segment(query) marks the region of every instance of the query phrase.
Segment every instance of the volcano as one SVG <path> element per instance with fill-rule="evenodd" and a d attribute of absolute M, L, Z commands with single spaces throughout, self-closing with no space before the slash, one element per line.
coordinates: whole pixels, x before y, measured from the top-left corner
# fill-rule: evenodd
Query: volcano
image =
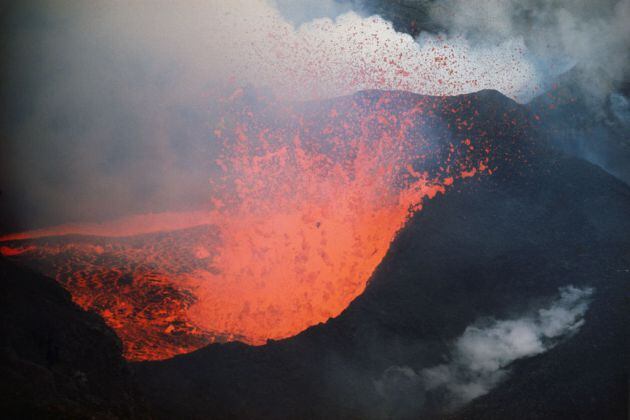
<path fill-rule="evenodd" d="M 225 119 L 217 138 L 240 139 L 240 148 L 224 152 L 226 186 L 239 194 L 221 195 L 208 214 L 159 218 L 158 228 L 138 222 L 54 229 L 3 238 L 3 257 L 54 277 L 82 308 L 97 311 L 119 337 L 151 417 L 160 418 L 442 418 L 624 418 L 626 411 L 624 314 L 628 311 L 624 295 L 630 263 L 630 188 L 594 165 L 552 149 L 535 114 L 493 90 L 454 97 L 427 97 L 401 92 L 372 91 L 292 109 L 286 122 L 259 115 L 268 105 L 248 110 L 235 126 Z M 544 305 L 562 286 L 593 289 L 590 307 L 571 335 L 534 355 L 512 363 L 502 379 L 466 404 L 453 405 L 445 391 L 422 389 L 416 373 L 446 363 L 455 340 L 480 319 L 510 319 Z M 312 206 L 301 207 L 297 223 L 289 211 L 278 232 L 266 230 L 269 212 L 241 212 L 250 206 L 274 203 L 273 210 L 292 208 L 310 197 Z M 230 270 L 220 261 L 254 261 L 235 245 L 220 253 L 230 242 L 227 232 L 261 252 L 254 255 L 272 262 L 249 272 Z M 306 168 L 293 162 L 325 162 L 288 184 L 266 169 L 264 156 L 276 167 L 285 152 L 288 169 Z M 309 270 L 326 260 L 320 250 L 341 249 L 338 256 L 352 255 L 363 264 L 344 272 L 332 253 L 322 275 L 307 281 Z M 317 250 L 276 255 L 263 253 L 258 240 L 284 238 L 293 250 L 296 244 Z M 212 220 L 227 220 L 225 214 L 249 215 L 248 228 L 261 227 L 253 234 L 223 228 Z M 230 294 L 240 293 L 246 299 L 222 303 L 220 279 L 226 272 L 237 276 Z M 345 224 L 323 211 L 334 202 L 358 214 L 365 215 Z M 306 277 L 285 276 L 277 288 L 257 285 L 270 272 L 295 274 L 300 268 Z M 381 387 L 393 366 L 406 373 Z M 389 162 L 392 169 L 373 177 L 371 170 Z M 320 241 L 338 239 L 340 248 L 330 248 Z M 380 150 L 375 161 L 368 159 L 371 150 Z M 309 188 L 326 184 L 327 193 Z M 199 278 L 220 290 L 200 286 Z M 273 194 L 288 185 L 290 194 Z M 284 142 L 269 142 L 279 132 Z M 346 242 L 342 227 L 352 227 Z M 274 271 L 284 261 L 287 271 Z M 279 299 L 271 308 L 265 299 Z M 241 311 L 248 300 L 251 312 Z M 321 184 L 334 176 L 342 180 Z"/>
<path fill-rule="evenodd" d="M 528 110 L 495 92 L 487 91 L 446 100 L 447 105 L 464 103 L 476 129 L 484 132 L 495 157 L 490 166 L 496 169 L 492 175 L 465 179 L 455 188 L 424 203 L 396 237 L 362 293 L 339 316 L 288 339 L 253 348 L 239 343 L 217 344 L 162 362 L 146 362 L 133 365 L 157 414 L 166 417 L 183 413 L 192 418 L 203 418 L 207 413 L 226 418 L 270 417 L 275 418 L 570 418 L 624 418 L 626 410 L 624 315 L 628 302 L 623 298 L 630 252 L 627 233 L 630 226 L 630 188 L 590 163 L 566 156 L 547 145 Z M 462 407 L 452 407 L 442 392 L 424 392 L 405 376 L 394 382 L 393 392 L 381 394 L 376 385 L 392 366 L 409 366 L 416 372 L 444 362 L 453 341 L 478 319 L 505 319 L 528 309 L 567 284 L 592 287 L 596 290 L 582 330 L 547 352 L 515 363 L 511 374 L 493 390 Z M 441 113 L 453 136 L 461 135 L 452 120 L 449 105 Z"/>
<path fill-rule="evenodd" d="M 208 211 L 143 215 L 96 225 L 63 226 L 4 236 L 0 252 L 53 277 L 72 293 L 74 301 L 85 309 L 97 311 L 122 339 L 129 360 L 158 360 L 194 350 L 212 342 L 242 341 L 254 345 L 288 337 L 339 314 L 364 289 L 367 280 L 384 255 L 392 238 L 414 211 L 420 211 L 424 202 L 451 190 L 470 177 L 491 176 L 505 156 L 524 161 L 536 142 L 523 142 L 528 119 L 525 111 L 509 101 L 485 110 L 480 107 L 486 94 L 452 98 L 426 97 L 400 92 L 367 92 L 330 101 L 288 105 L 271 102 L 237 90 L 227 105 L 235 110 L 218 121 L 214 139 L 224 146 L 217 162 L 220 171 L 213 181 L 212 199 Z M 479 119 L 480 111 L 499 125 L 495 131 L 505 143 L 495 142 Z"/>

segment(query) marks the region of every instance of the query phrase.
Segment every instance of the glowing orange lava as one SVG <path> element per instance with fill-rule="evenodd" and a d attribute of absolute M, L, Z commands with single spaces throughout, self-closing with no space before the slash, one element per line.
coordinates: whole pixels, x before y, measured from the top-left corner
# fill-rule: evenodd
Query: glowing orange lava
<path fill-rule="evenodd" d="M 0 250 L 3 255 L 29 259 L 35 267 L 56 278 L 82 307 L 98 311 L 123 339 L 126 357 L 133 360 L 161 359 L 193 350 L 213 341 L 241 340 L 254 345 L 294 335 L 308 327 L 336 316 L 363 291 L 370 276 L 384 256 L 394 236 L 413 211 L 420 209 L 423 201 L 449 189 L 461 179 L 489 171 L 488 149 L 470 140 L 436 143 L 427 124 L 440 100 L 372 92 L 320 103 L 298 104 L 257 103 L 254 107 L 234 94 L 225 107 L 232 111 L 221 117 L 213 131 L 222 151 L 216 162 L 220 174 L 210 179 L 211 206 L 205 211 L 137 216 L 105 224 L 64 226 L 0 238 L 5 244 Z"/>

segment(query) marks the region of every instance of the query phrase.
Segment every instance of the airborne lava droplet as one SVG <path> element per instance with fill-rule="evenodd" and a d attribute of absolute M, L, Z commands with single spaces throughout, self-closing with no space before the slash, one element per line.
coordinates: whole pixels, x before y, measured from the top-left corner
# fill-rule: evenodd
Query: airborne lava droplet
<path fill-rule="evenodd" d="M 455 182 L 487 170 L 489 147 L 469 147 L 476 139 L 438 144 L 431 139 L 430 120 L 441 99 L 390 92 L 366 92 L 326 102 L 298 104 L 277 103 L 267 99 L 245 100 L 243 93 L 228 99 L 228 109 L 213 132 L 222 149 L 216 165 L 219 176 L 212 176 L 209 201 L 216 204 L 200 212 L 139 216 L 100 225 L 63 227 L 1 238 L 8 243 L 1 253 L 37 261 L 38 267 L 54 277 L 71 292 L 74 300 L 84 308 L 98 311 L 123 339 L 126 357 L 132 360 L 156 360 L 191 351 L 213 341 L 239 340 L 256 345 L 296 334 L 308 327 L 340 314 L 355 297 L 362 293 L 371 274 L 386 253 L 392 239 L 413 211 L 420 210 L 424 200 L 446 192 Z M 88 234 L 97 236 L 45 236 L 49 235 Z"/>

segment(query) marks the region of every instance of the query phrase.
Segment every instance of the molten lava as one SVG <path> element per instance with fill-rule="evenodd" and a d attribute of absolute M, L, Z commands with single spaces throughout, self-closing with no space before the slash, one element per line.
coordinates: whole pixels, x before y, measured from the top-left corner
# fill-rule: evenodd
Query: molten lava
<path fill-rule="evenodd" d="M 364 289 L 371 274 L 387 252 L 389 244 L 410 215 L 421 208 L 423 200 L 444 193 L 462 179 L 490 171 L 490 149 L 475 132 L 473 120 L 459 119 L 457 128 L 471 134 L 460 140 L 444 134 L 443 120 L 434 114 L 448 104 L 439 99 L 398 93 L 368 92 L 322 103 L 282 104 L 256 99 L 253 106 L 241 90 L 225 103 L 226 113 L 212 130 L 222 152 L 216 160 L 217 174 L 210 175 L 209 208 L 195 212 L 135 216 L 105 224 L 63 226 L 2 237 L 1 255 L 20 259 L 57 279 L 83 308 L 97 311 L 121 337 L 128 360 L 156 360 L 191 351 L 211 342 L 239 340 L 255 345 L 297 334 L 308 327 L 340 314 Z"/>

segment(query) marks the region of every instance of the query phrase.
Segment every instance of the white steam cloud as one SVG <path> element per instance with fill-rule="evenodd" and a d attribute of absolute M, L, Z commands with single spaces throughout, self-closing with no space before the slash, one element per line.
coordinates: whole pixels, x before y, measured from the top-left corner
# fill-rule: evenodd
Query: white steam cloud
<path fill-rule="evenodd" d="M 467 39 L 487 43 L 517 38 L 523 39 L 532 60 L 542 78 L 549 83 L 557 76 L 571 69 L 576 69 L 572 76 L 581 88 L 595 99 L 604 97 L 614 88 L 613 84 L 626 78 L 630 69 L 630 0 L 555 0 L 551 1 L 529 0 L 441 0 L 435 2 L 431 10 L 432 19 L 448 29 L 448 33 L 459 34 Z"/>
<path fill-rule="evenodd" d="M 491 88 L 525 101 L 540 82 L 520 38 L 478 47 L 462 37 L 423 34 L 417 39 L 395 31 L 391 23 L 377 16 L 363 16 L 342 3 L 328 0 L 313 8 L 314 1 L 226 0 L 95 2 L 39 0 L 14 4 L 5 18 L 5 82 L 2 95 L 10 110 L 2 130 L 6 139 L 0 143 L 0 185 L 4 199 L 15 203 L 21 223 L 32 225 L 109 219 L 132 213 L 197 208 L 207 201 L 213 154 L 210 125 L 220 106 L 219 98 L 244 85 L 272 91 L 279 98 L 298 100 L 339 96 L 365 89 L 402 89 L 424 94 L 449 95 Z"/>
<path fill-rule="evenodd" d="M 445 0 L 434 2 L 430 15 L 445 28 L 442 34 L 422 33 L 416 38 L 396 31 L 389 21 L 356 8 L 361 1 L 218 0 L 103 2 L 37 0 L 25 3 L 15 2 L 3 20 L 5 60 L 3 99 L 11 112 L 4 117 L 0 172 L 5 200 L 19 200 L 19 215 L 27 224 L 112 218 L 125 214 L 200 206 L 207 198 L 207 185 L 213 153 L 209 123 L 220 105 L 217 98 L 243 84 L 270 91 L 282 99 L 302 100 L 340 96 L 366 89 L 397 89 L 432 95 L 452 95 L 493 88 L 523 103 L 542 91 L 552 78 L 574 65 L 584 69 L 584 78 L 596 92 L 624 71 L 627 52 L 629 0 L 620 0 L 589 18 L 593 8 L 587 0 L 543 2 Z"/>
<path fill-rule="evenodd" d="M 316 7 L 306 1 L 276 2 L 269 0 L 202 0 L 187 2 L 184 8 L 180 3 L 159 1 L 111 4 L 105 7 L 88 7 L 84 15 L 86 32 L 96 33 L 110 45 L 142 51 L 172 62 L 187 73 L 186 83 L 198 82 L 198 86 L 230 80 L 272 90 L 277 96 L 297 100 L 340 96 L 367 89 L 401 89 L 423 94 L 450 95 L 470 92 L 486 88 L 498 90 L 511 97 L 523 100 L 531 97 L 540 82 L 521 38 L 507 38 L 499 43 L 476 46 L 463 37 L 423 34 L 417 39 L 395 30 L 391 23 L 377 16 L 364 17 L 352 11 L 338 14 L 349 7 L 328 1 Z M 286 9 L 281 14 L 278 5 Z M 336 18 L 321 17 L 330 14 Z"/>
<path fill-rule="evenodd" d="M 418 372 L 407 366 L 394 366 L 387 369 L 380 380 L 375 384 L 380 394 L 386 397 L 398 392 L 400 387 L 417 387 L 419 394 L 416 398 L 423 399 L 426 393 L 435 392 L 446 393 L 447 405 L 451 408 L 457 407 L 475 398 L 487 393 L 508 375 L 509 365 L 516 360 L 537 355 L 551 349 L 561 340 L 577 332 L 584 323 L 583 317 L 588 308 L 593 289 L 568 286 L 560 289 L 560 297 L 547 308 L 540 309 L 536 313 L 512 320 L 496 320 L 486 324 L 469 326 L 453 344 L 448 363 L 423 369 Z"/>

